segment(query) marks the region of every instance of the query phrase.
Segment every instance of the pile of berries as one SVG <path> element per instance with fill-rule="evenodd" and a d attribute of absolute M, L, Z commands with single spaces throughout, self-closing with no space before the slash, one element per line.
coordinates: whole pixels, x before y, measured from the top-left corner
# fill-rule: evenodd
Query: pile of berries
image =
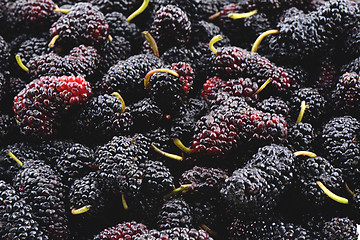
<path fill-rule="evenodd" d="M 358 239 L 360 218 L 360 4 L 354 0 L 119 0 L 0 0 L 0 239 L 98 240 L 103 239 L 154 240 L 202 240 L 225 239 L 233 240 L 300 239 Z"/>

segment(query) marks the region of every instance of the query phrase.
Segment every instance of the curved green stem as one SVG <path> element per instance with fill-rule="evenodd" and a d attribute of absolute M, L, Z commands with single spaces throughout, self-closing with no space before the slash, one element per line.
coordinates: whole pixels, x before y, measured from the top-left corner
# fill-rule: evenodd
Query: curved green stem
<path fill-rule="evenodd" d="M 124 210 L 126 210 L 127 211 L 129 207 L 128 206 L 126 201 L 125 198 L 124 194 L 122 194 L 121 200 L 122 198 L 122 203 Z"/>
<path fill-rule="evenodd" d="M 149 0 L 144 0 L 141 6 L 125 20 L 128 22 L 129 22 L 144 11 L 147 7 L 149 3 Z"/>
<path fill-rule="evenodd" d="M 214 36 L 211 40 L 210 39 L 209 46 L 212 52 L 216 55 L 217 55 L 217 51 L 218 52 L 216 48 L 214 47 L 214 43 L 216 43 L 216 42 L 221 40 L 224 38 L 220 35 L 218 35 Z"/>
<path fill-rule="evenodd" d="M 15 162 L 19 165 L 20 165 L 21 168 L 23 165 L 23 164 L 13 153 L 9 151 L 8 154 L 14 161 L 15 159 Z"/>
<path fill-rule="evenodd" d="M 54 12 L 58 12 L 66 14 L 70 12 L 70 9 L 66 9 L 56 8 L 55 7 Z"/>
<path fill-rule="evenodd" d="M 159 57 L 159 52 L 157 44 L 155 40 L 152 36 L 148 31 L 144 31 L 142 32 L 145 36 L 146 41 L 150 44 L 150 46 L 152 49 L 155 56 Z"/>
<path fill-rule="evenodd" d="M 179 74 L 176 72 L 172 70 L 168 69 L 156 69 L 149 71 L 146 75 L 144 81 L 144 85 L 145 89 L 148 89 L 149 85 L 149 81 L 151 76 L 155 73 L 161 72 L 168 73 L 169 73 L 175 76 L 175 77 L 179 77 Z"/>
<path fill-rule="evenodd" d="M 254 10 L 249 12 L 243 13 L 229 13 L 228 16 L 229 18 L 236 19 L 240 19 L 249 17 L 257 13 L 258 11 L 259 10 Z"/>
<path fill-rule="evenodd" d="M 272 78 L 268 78 L 260 87 L 254 94 L 251 95 L 254 96 L 256 95 L 264 89 L 272 80 Z"/>
<path fill-rule="evenodd" d="M 23 64 L 23 63 L 21 59 L 20 55 L 17 54 L 15 57 L 16 59 L 16 61 L 20 67 L 22 69 L 27 72 L 30 70 Z"/>
<path fill-rule="evenodd" d="M 55 43 L 58 39 L 60 36 L 61 35 L 55 35 L 52 39 L 48 45 L 49 48 L 52 48 L 55 44 Z"/>
<path fill-rule="evenodd" d="M 300 112 L 297 119 L 296 124 L 300 123 L 301 122 L 305 112 L 305 109 L 309 107 L 309 106 L 305 104 L 307 103 L 303 100 L 301 103 L 301 107 Z"/>
<path fill-rule="evenodd" d="M 75 215 L 81 214 L 86 212 L 89 211 L 90 207 L 91 209 L 91 205 L 87 205 L 87 206 L 82 207 L 78 209 L 73 208 L 71 211 L 72 214 Z"/>
<path fill-rule="evenodd" d="M 349 202 L 348 199 L 341 197 L 333 193 L 328 189 L 319 181 L 316 182 L 316 183 L 323 191 L 326 195 L 335 201 L 339 203 L 346 204 L 350 203 Z"/>
<path fill-rule="evenodd" d="M 204 224 L 201 224 L 200 227 L 201 228 L 207 232 L 212 236 L 216 238 L 217 237 L 217 233 Z"/>
<path fill-rule="evenodd" d="M 260 44 L 265 37 L 271 34 L 278 34 L 279 32 L 279 30 L 269 30 L 267 31 L 266 31 L 259 36 L 254 43 L 252 47 L 251 52 L 253 53 L 257 52 L 257 50 Z"/>
<path fill-rule="evenodd" d="M 183 161 L 183 157 L 173 154 L 168 153 L 161 150 L 154 145 L 152 143 L 151 145 L 156 152 L 166 157 L 179 161 Z"/>
<path fill-rule="evenodd" d="M 193 153 L 194 151 L 194 150 L 187 147 L 182 143 L 180 139 L 176 138 L 173 141 L 176 146 L 182 151 L 186 153 Z"/>
<path fill-rule="evenodd" d="M 315 158 L 317 155 L 315 153 L 308 151 L 296 151 L 298 152 L 294 152 L 295 157 L 296 156 L 298 156 L 302 155 L 307 156 L 311 158 Z"/>
<path fill-rule="evenodd" d="M 125 111 L 125 101 L 124 100 L 118 92 L 113 92 L 112 95 L 116 97 L 120 100 L 122 107 L 121 113 L 124 113 Z"/>
<path fill-rule="evenodd" d="M 187 191 L 193 189 L 193 185 L 191 184 L 184 184 L 186 185 L 181 185 L 180 187 L 175 189 L 169 193 L 164 196 L 164 200 L 168 199 L 169 197 L 179 193 L 182 193 Z"/>
<path fill-rule="evenodd" d="M 345 183 L 345 187 L 348 192 L 352 195 L 354 195 L 354 193 L 347 184 L 348 183 Z"/>
<path fill-rule="evenodd" d="M 218 12 L 214 14 L 209 17 L 208 20 L 213 20 L 217 18 L 221 15 L 221 12 Z"/>

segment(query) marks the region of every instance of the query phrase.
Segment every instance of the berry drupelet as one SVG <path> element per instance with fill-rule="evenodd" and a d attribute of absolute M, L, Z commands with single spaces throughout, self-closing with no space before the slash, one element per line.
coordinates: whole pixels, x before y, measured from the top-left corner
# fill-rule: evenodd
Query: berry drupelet
<path fill-rule="evenodd" d="M 19 77 L 15 76 L 11 76 L 9 71 L 7 75 L 6 73 L 5 77 L 6 85 L 5 83 L 6 91 L 5 96 L 4 103 L 9 106 L 13 102 L 14 98 L 20 91 L 26 87 L 26 81 L 23 79 Z"/>
<path fill-rule="evenodd" d="M 64 76 L 62 77 L 42 77 L 31 82 L 14 98 L 13 110 L 22 132 L 39 137 L 43 137 L 52 135 L 54 130 L 54 125 L 61 111 L 63 111 L 74 105 L 78 105 L 86 102 L 91 93 L 91 89 L 89 84 L 83 77 L 73 77 Z"/>
<path fill-rule="evenodd" d="M 204 98 L 209 101 L 214 100 L 219 92 L 224 92 L 228 93 L 233 96 L 244 97 L 249 105 L 254 105 L 259 99 L 258 94 L 254 95 L 256 91 L 257 91 L 259 87 L 254 78 L 239 78 L 235 79 L 223 80 L 220 78 L 215 76 L 208 79 L 203 85 L 203 90 L 201 93 Z"/>
<path fill-rule="evenodd" d="M 336 80 L 338 76 L 338 69 L 337 65 L 334 60 L 330 57 L 327 56 L 320 60 L 320 68 L 315 81 L 315 86 L 318 90 L 321 95 L 328 101 L 330 101 L 331 97 L 331 92 L 334 88 L 336 84 Z"/>
<path fill-rule="evenodd" d="M 116 96 L 105 94 L 103 95 L 99 95 L 90 99 L 78 112 L 75 118 L 75 131 L 83 141 L 87 140 L 93 142 L 95 138 L 97 142 L 101 142 L 108 141 L 113 135 L 124 133 L 128 133 L 133 125 L 132 116 L 127 107 L 123 106 L 124 103 L 119 100 Z"/>
<path fill-rule="evenodd" d="M 11 143 L 12 141 L 16 140 L 16 136 L 18 133 L 18 128 L 15 119 L 9 115 L 5 114 L 0 114 L 0 145 L 3 145 L 7 143 Z"/>
<path fill-rule="evenodd" d="M 271 186 L 266 180 L 272 178 L 267 173 L 258 168 L 246 167 L 234 171 L 232 175 L 226 180 L 221 192 L 228 204 L 235 208 L 240 210 L 249 215 L 252 211 L 255 212 L 262 206 L 263 207 L 262 211 L 269 212 L 276 204 L 276 200 L 273 198 L 277 196 L 273 192 L 274 186 Z M 253 189 L 250 193 L 247 189 Z"/>
<path fill-rule="evenodd" d="M 360 178 L 360 173 L 359 169 L 360 157 L 359 153 L 360 151 L 360 144 L 358 140 L 359 136 L 360 123 L 356 118 L 349 116 L 344 116 L 340 117 L 336 117 L 328 121 L 323 127 L 322 135 L 323 151 L 323 155 L 333 166 L 341 168 L 343 172 L 343 176 L 350 188 L 357 187 L 357 183 Z"/>
<path fill-rule="evenodd" d="M 139 164 L 139 169 L 143 172 L 142 181 L 136 181 L 141 184 L 137 192 L 137 196 L 129 196 L 124 199 L 133 199 L 127 202 L 131 211 L 133 218 L 139 218 L 149 226 L 155 227 L 156 223 L 154 220 L 159 213 L 164 202 L 164 196 L 170 192 L 175 188 L 174 182 L 174 178 L 169 169 L 162 162 L 150 160 L 144 162 Z"/>
<path fill-rule="evenodd" d="M 187 145 L 191 144 L 191 142 L 197 120 L 204 115 L 208 113 L 208 106 L 206 102 L 201 98 L 189 98 L 186 102 L 186 104 L 180 107 L 180 110 L 178 114 L 172 115 L 170 120 L 171 122 L 170 133 L 170 137 L 174 139 L 176 138 L 181 139 L 184 144 Z"/>
<path fill-rule="evenodd" d="M 161 230 L 171 229 L 176 227 L 180 227 L 189 228 L 193 227 L 192 222 L 192 217 L 190 213 L 190 209 L 189 205 L 185 202 L 185 200 L 179 197 L 173 197 L 165 202 L 162 207 L 159 214 L 158 219 L 158 229 Z"/>
<path fill-rule="evenodd" d="M 162 231 L 155 230 L 151 230 L 146 234 L 134 238 L 134 240 L 155 240 L 174 239 L 185 240 L 189 239 L 194 240 L 213 240 L 213 238 L 204 230 L 198 230 L 194 228 L 182 228 L 176 227 L 176 228 L 164 230 Z"/>
<path fill-rule="evenodd" d="M 37 151 L 43 154 L 43 158 L 46 162 L 46 164 L 48 164 L 53 167 L 55 166 L 60 156 L 67 148 L 69 148 L 74 145 L 73 141 L 69 139 L 68 140 L 52 139 L 50 140 L 48 139 L 43 141 L 39 144 L 34 145 L 33 148 Z"/>
<path fill-rule="evenodd" d="M 152 145 L 156 147 L 161 149 L 166 152 L 174 152 L 178 150 L 174 144 L 173 143 L 173 138 L 171 137 L 171 133 L 167 126 L 162 126 L 157 128 L 156 128 L 145 132 L 144 135 L 149 138 Z M 160 161 L 164 161 L 164 157 L 157 152 L 153 149 L 152 148 L 149 152 L 149 158 L 155 160 Z M 175 161 L 177 162 L 173 161 L 171 162 L 167 161 L 167 166 L 171 166 L 174 165 L 178 167 L 182 166 L 181 162 Z"/>
<path fill-rule="evenodd" d="M 274 178 L 268 183 L 278 185 L 278 190 L 282 191 L 291 185 L 293 177 L 293 173 L 295 169 L 295 161 L 294 156 L 290 149 L 284 146 L 273 144 L 259 148 L 258 150 L 246 164 L 246 166 L 250 166 L 254 168 L 258 168 L 262 170 Z"/>
<path fill-rule="evenodd" d="M 196 80 L 194 83 L 194 90 L 197 91 L 202 89 L 202 85 L 205 81 L 209 73 L 209 66 L 211 66 L 211 58 L 213 54 L 209 48 L 207 43 L 200 42 L 189 46 L 175 46 L 165 51 L 161 56 L 164 61 L 169 64 L 181 61 L 190 63 L 193 68 L 196 74 Z"/>
<path fill-rule="evenodd" d="M 117 63 L 118 61 L 127 59 L 131 54 L 132 49 L 131 45 L 132 44 L 123 37 L 117 36 L 113 36 L 112 42 L 108 41 L 107 40 L 104 44 L 98 51 L 101 58 L 99 66 L 102 75 L 104 75 L 109 69 L 111 67 Z"/>
<path fill-rule="evenodd" d="M 300 122 L 298 123 L 293 125 L 289 128 L 288 135 L 288 142 L 292 149 L 299 151 L 312 151 L 314 148 L 315 141 L 317 136 L 316 136 L 314 127 L 309 123 L 306 123 Z"/>
<path fill-rule="evenodd" d="M 340 113 L 348 113 L 354 116 L 358 116 L 360 113 L 360 78 L 359 74 L 353 72 L 351 73 L 346 73 L 341 76 L 338 81 L 336 85 L 333 93 L 333 97 L 335 112 Z"/>
<path fill-rule="evenodd" d="M 239 143 L 239 134 L 236 127 L 236 124 L 229 120 L 234 119 L 239 112 L 244 112 L 248 106 L 244 99 L 237 97 L 229 97 L 221 103 L 223 103 L 216 108 L 215 108 L 207 114 L 203 116 L 196 122 L 192 144 L 193 151 L 198 154 L 218 158 L 225 154 L 232 152 L 237 149 Z"/>
<path fill-rule="evenodd" d="M 290 111 L 289 107 L 285 101 L 278 97 L 269 97 L 256 104 L 256 108 L 261 111 L 279 115 L 285 118 L 287 118 L 290 112 Z"/>
<path fill-rule="evenodd" d="M 46 38 L 34 37 L 33 37 L 26 40 L 20 44 L 16 52 L 16 55 L 20 55 L 22 63 L 26 66 L 27 66 L 31 58 L 38 56 L 44 55 L 50 53 L 50 51 L 48 47 L 47 48 L 48 43 Z"/>
<path fill-rule="evenodd" d="M 330 220 L 331 221 L 326 221 L 322 230 L 323 230 L 323 234 L 326 240 L 327 239 L 332 239 L 330 240 L 336 239 L 341 240 L 343 239 L 354 240 L 358 239 L 359 235 L 356 224 L 353 221 L 346 217 L 335 217 Z"/>
<path fill-rule="evenodd" d="M 68 222 L 65 206 L 65 200 L 64 187 L 58 175 L 47 165 L 42 162 L 36 161 L 36 162 L 26 167 L 19 171 L 13 180 L 14 188 L 19 191 L 19 195 L 34 209 L 33 213 L 36 221 L 39 223 L 39 228 L 51 239 L 65 239 L 69 237 Z"/>
<path fill-rule="evenodd" d="M 222 33 L 221 28 L 212 23 L 205 21 L 195 21 L 197 22 L 192 22 L 192 26 L 191 39 L 190 38 L 191 44 L 195 45 L 200 42 L 204 43 L 208 43 L 213 37 L 217 35 L 221 35 L 224 37 L 222 41 L 218 44 L 222 46 L 228 45 L 230 44 L 230 40 Z"/>
<path fill-rule="evenodd" d="M 150 80 L 147 87 L 145 88 L 149 88 L 149 95 L 165 114 L 173 114 L 179 111 L 180 107 L 187 102 L 187 96 L 192 87 L 194 76 L 194 72 L 190 64 L 183 62 L 177 62 L 179 63 L 174 63 L 170 66 L 164 68 L 172 70 L 171 74 L 159 72 L 158 74 L 155 69 L 154 74 L 150 76 Z M 178 76 L 174 76 L 175 73 Z"/>
<path fill-rule="evenodd" d="M 136 197 L 139 193 L 141 186 L 143 182 L 144 173 L 143 168 L 139 167 L 139 163 L 129 159 L 122 159 L 120 158 L 114 170 L 115 174 L 117 171 L 116 182 L 117 186 L 119 190 L 119 191 L 125 199 L 126 202 L 126 198 L 127 199 Z"/>
<path fill-rule="evenodd" d="M 293 182 L 294 162 L 294 158 L 292 153 L 288 148 L 277 145 L 270 145 L 258 149 L 258 153 L 254 154 L 252 159 L 242 168 L 235 170 L 231 176 L 225 180 L 225 183 L 220 192 L 228 203 L 228 204 L 247 216 L 256 216 L 260 214 L 265 214 L 275 207 L 279 198 L 291 184 Z"/>
<path fill-rule="evenodd" d="M 163 66 L 163 62 L 153 54 L 141 54 L 137 55 L 134 55 L 126 60 L 120 61 L 115 65 L 111 67 L 101 80 L 97 84 L 97 89 L 102 93 L 111 93 L 115 91 L 119 92 L 126 101 L 132 103 L 141 99 L 142 97 L 147 96 L 147 92 L 144 88 L 144 79 L 146 74 L 150 71 L 155 68 L 160 68 Z"/>
<path fill-rule="evenodd" d="M 94 237 L 94 240 L 107 240 L 124 239 L 131 240 L 141 235 L 149 233 L 147 228 L 144 224 L 135 222 L 136 221 L 130 221 L 132 222 L 127 222 L 121 223 L 113 227 L 112 227 L 105 229 Z"/>
<path fill-rule="evenodd" d="M 0 102 L 4 97 L 5 99 L 6 93 L 6 80 L 5 76 L 1 73 L 0 74 Z"/>
<path fill-rule="evenodd" d="M 342 43 L 343 43 L 341 50 L 343 53 L 343 57 L 346 59 L 352 59 L 357 58 L 360 54 L 359 50 L 360 42 L 359 33 L 360 29 L 358 25 L 355 25 L 345 36 L 345 37 Z"/>
<path fill-rule="evenodd" d="M 2 35 L 6 32 L 7 28 L 6 26 L 7 24 L 6 25 L 7 14 L 6 12 L 7 8 L 7 4 L 10 2 L 7 0 L 3 1 L 1 1 L 0 4 L 0 35 Z"/>
<path fill-rule="evenodd" d="M 340 74 L 344 74 L 348 72 L 349 73 L 353 72 L 358 73 L 360 72 L 360 57 L 356 57 L 358 58 L 355 58 L 350 62 L 346 64 L 343 65 L 340 69 Z"/>
<path fill-rule="evenodd" d="M 313 239 L 311 233 L 306 229 L 298 225 L 291 223 L 284 222 L 279 219 L 258 220 L 254 221 L 246 221 L 238 219 L 235 219 L 229 228 L 230 232 L 230 240 L 251 239 L 257 239 L 261 240 L 270 239 Z"/>
<path fill-rule="evenodd" d="M 247 2 L 249 10 L 250 9 L 257 9 L 261 12 L 270 13 L 276 16 L 276 15 L 290 7 L 294 4 L 295 5 L 298 1 L 289 2 L 285 0 L 274 0 L 270 1 L 266 0 L 251 0 Z"/>
<path fill-rule="evenodd" d="M 30 162 L 36 159 L 44 159 L 44 154 L 34 149 L 34 146 L 28 143 L 18 142 L 13 144 L 8 145 L 1 149 L 0 154 L 0 169 L 2 173 L 0 179 L 5 181 L 11 183 L 15 175 L 22 169 L 19 164 L 18 164 L 8 155 L 8 151 L 12 153 L 25 165 Z"/>
<path fill-rule="evenodd" d="M 141 169 L 139 171 L 139 164 L 147 160 L 148 158 L 148 152 L 150 148 L 150 140 L 139 133 L 131 137 L 119 136 L 115 136 L 107 143 L 99 148 L 95 156 L 95 164 L 99 169 L 99 177 L 108 191 L 132 195 L 137 195 L 140 186 L 143 178 L 143 175 Z"/>
<path fill-rule="evenodd" d="M 200 199 L 195 196 L 187 196 L 190 194 L 186 193 L 185 196 L 186 201 L 189 205 L 191 213 L 193 220 L 193 225 L 199 227 L 203 227 L 205 226 L 216 232 L 222 232 L 229 226 L 230 220 L 233 216 L 232 212 L 228 210 L 228 208 L 224 202 L 223 198 L 219 197 L 220 196 L 214 197 L 210 196 L 201 198 Z"/>
<path fill-rule="evenodd" d="M 218 168 L 208 168 L 196 166 L 191 169 L 183 173 L 179 181 L 181 185 L 188 184 L 192 184 L 193 190 L 187 194 L 194 194 L 198 196 L 204 196 L 206 197 L 210 195 L 218 195 L 219 192 L 228 176 L 222 169 Z"/>
<path fill-rule="evenodd" d="M 136 6 L 140 1 L 130 0 L 115 1 L 107 0 L 90 0 L 89 2 L 100 9 L 101 12 L 105 13 L 120 12 L 124 14 L 130 14 L 134 11 Z"/>
<path fill-rule="evenodd" d="M 236 3 L 223 4 L 221 11 L 211 17 L 214 22 L 219 25 L 223 32 L 231 39 L 231 43 L 235 45 L 244 48 L 248 48 L 256 40 L 257 36 L 266 31 L 272 28 L 272 25 L 269 18 L 265 14 L 254 9 L 249 9 L 246 2 L 240 2 Z M 250 14 L 246 18 L 236 19 L 229 17 L 229 15 L 234 13 L 246 13 Z M 239 34 L 240 32 L 245 33 L 247 34 Z M 213 18 L 215 16 L 219 17 Z"/>
<path fill-rule="evenodd" d="M 284 69 L 288 74 L 291 79 L 295 79 L 294 84 L 293 84 L 291 89 L 294 90 L 295 90 L 303 86 L 309 86 L 307 85 L 311 84 L 310 79 L 310 74 L 308 73 L 308 69 L 305 70 L 302 66 L 298 65 L 287 65 L 283 66 Z"/>
<path fill-rule="evenodd" d="M 276 91 L 280 92 L 284 92 L 291 88 L 294 83 L 295 85 L 295 79 L 292 79 L 286 71 L 281 67 L 276 66 L 276 65 L 266 58 L 259 55 L 259 54 L 250 52 L 244 49 L 236 47 L 224 47 L 217 50 L 212 59 L 212 73 L 221 77 L 225 79 L 230 78 L 235 78 L 240 76 L 245 77 L 254 77 L 260 87 L 267 79 L 271 78 L 271 82 L 270 86 L 274 87 Z"/>
<path fill-rule="evenodd" d="M 293 119 L 297 118 L 301 110 L 301 104 L 303 100 L 308 107 L 306 107 L 305 112 L 303 116 L 302 121 L 311 123 L 319 125 L 324 119 L 324 115 L 326 114 L 326 110 L 327 102 L 322 95 L 321 96 L 317 89 L 311 88 L 300 88 L 302 89 L 295 90 L 292 94 L 290 101 L 290 106 L 291 112 Z"/>
<path fill-rule="evenodd" d="M 171 3 L 174 4 L 185 11 L 189 17 L 192 23 L 193 22 L 202 20 L 203 21 L 207 21 L 209 17 L 219 9 L 222 4 L 224 4 L 223 1 L 217 0 L 212 1 L 202 0 L 180 0 L 176 1 L 172 1 Z"/>
<path fill-rule="evenodd" d="M 94 154 L 93 150 L 79 143 L 74 144 L 64 149 L 64 150 L 59 157 L 54 167 L 61 177 L 64 184 L 68 186 L 72 184 L 75 180 L 84 176 L 92 169 L 90 167 L 94 160 Z"/>
<path fill-rule="evenodd" d="M 59 77 L 65 75 L 81 75 L 86 78 L 93 75 L 98 67 L 100 59 L 100 56 L 95 48 L 91 46 L 79 45 L 81 46 L 74 47 L 69 53 L 63 57 L 57 55 L 53 53 L 44 54 L 44 55 L 35 56 L 29 60 L 28 72 L 31 80 L 37 79 L 37 78 L 50 75 Z"/>
<path fill-rule="evenodd" d="M 106 22 L 108 23 L 109 27 L 109 31 L 110 35 L 115 36 L 117 36 L 125 38 L 131 45 L 131 55 L 138 54 L 143 42 L 143 38 L 141 36 L 141 32 L 139 28 L 133 23 L 129 22 L 126 21 L 126 17 L 124 16 L 122 12 L 118 12 L 114 11 L 116 12 L 110 12 L 105 15 Z"/>
<path fill-rule="evenodd" d="M 11 49 L 9 45 L 1 35 L 0 37 L 0 70 L 1 72 L 5 70 L 7 68 L 10 57 L 10 49 Z"/>
<path fill-rule="evenodd" d="M 31 240 L 40 239 L 49 239 L 39 227 L 39 223 L 35 219 L 32 207 L 22 198 L 19 195 L 13 187 L 2 180 L 0 180 L 0 226 L 1 224 L 0 235 L 1 239 L 27 239 Z"/>
<path fill-rule="evenodd" d="M 106 22 L 105 17 L 101 11 L 95 6 L 89 3 L 79 2 L 72 6 L 69 13 L 60 17 L 57 21 L 53 23 L 49 31 L 52 39 L 49 46 L 53 46 L 55 42 L 63 42 L 62 45 L 69 46 L 67 45 L 73 46 L 81 44 L 92 45 L 98 46 L 104 43 L 108 38 L 108 32 L 109 26 Z"/>
<path fill-rule="evenodd" d="M 305 197 L 307 201 L 311 203 L 319 206 L 323 206 L 331 201 L 327 195 L 320 189 L 316 183 L 318 180 L 322 183 L 331 191 L 336 194 L 343 195 L 342 189 L 344 185 L 344 181 L 342 177 L 342 173 L 341 169 L 333 166 L 324 158 L 318 156 L 314 158 L 300 157 L 296 163 L 297 167 L 296 168 L 297 172 L 296 177 L 297 184 L 295 186 Z"/>
<path fill-rule="evenodd" d="M 148 160 L 138 166 L 143 170 L 144 174 L 143 181 L 141 186 L 141 190 L 143 193 L 143 195 L 149 197 L 151 193 L 151 197 L 156 198 L 162 199 L 164 195 L 170 192 L 175 188 L 174 183 L 174 179 L 169 169 L 161 162 L 157 161 Z"/>
<path fill-rule="evenodd" d="M 193 188 L 184 194 L 184 198 L 189 205 L 193 219 L 194 226 L 200 226 L 205 225 L 216 231 L 223 228 L 228 224 L 227 222 L 232 213 L 226 210 L 226 205 L 220 194 L 220 190 L 228 176 L 221 168 L 208 168 L 195 166 L 191 169 L 184 172 L 179 179 L 180 185 L 186 185 L 191 184 Z"/>
<path fill-rule="evenodd" d="M 141 100 L 140 100 L 129 106 L 130 110 L 130 113 L 133 117 L 134 126 L 132 127 L 135 129 L 139 132 L 145 132 L 149 130 L 149 128 L 152 129 L 159 126 L 161 121 L 164 120 L 165 116 L 163 112 L 151 98 L 145 98 Z"/>
<path fill-rule="evenodd" d="M 156 41 L 161 53 L 170 47 L 177 45 L 184 45 L 190 41 L 191 27 L 191 23 L 187 15 L 183 10 L 178 7 L 174 5 L 167 5 L 162 7 L 154 14 L 154 20 L 151 27 L 150 32 Z"/>
<path fill-rule="evenodd" d="M 64 61 L 67 61 L 76 68 L 77 75 L 81 75 L 85 78 L 87 78 L 95 73 L 98 67 L 101 58 L 98 52 L 95 48 L 91 46 L 80 45 L 70 50 L 69 54 L 65 55 L 66 60 Z"/>
<path fill-rule="evenodd" d="M 283 60 L 286 59 L 294 61 L 298 61 L 310 56 L 316 56 L 317 53 L 332 44 L 344 33 L 349 30 L 355 25 L 359 18 L 360 11 L 358 7 L 354 2 L 346 0 L 331 0 L 319 7 L 316 11 L 312 11 L 306 14 L 301 11 L 295 14 L 290 15 L 278 24 L 279 35 L 270 37 L 270 46 L 273 51 L 274 56 L 278 57 Z"/>
<path fill-rule="evenodd" d="M 50 76 L 48 75 L 54 76 L 77 75 L 76 68 L 66 59 L 53 53 L 47 53 L 47 54 L 36 56 L 30 59 L 27 66 L 28 66 L 29 71 L 28 71 L 30 79 L 33 80 L 41 77 Z"/>
<path fill-rule="evenodd" d="M 284 118 L 275 114 L 264 112 L 251 108 L 249 108 L 244 112 L 239 115 L 234 121 L 238 129 L 238 133 L 242 140 L 243 144 L 259 146 L 272 143 L 283 143 L 287 137 L 288 130 L 287 123 Z"/>
<path fill-rule="evenodd" d="M 37 32 L 46 31 L 56 19 L 58 16 L 54 10 L 58 7 L 52 0 L 16 0 L 9 10 L 8 18 L 8 22 L 13 25 L 12 27 L 14 30 L 21 31 L 27 30 L 33 32 Z"/>
<path fill-rule="evenodd" d="M 104 208 L 106 201 L 104 194 L 105 192 L 104 187 L 99 180 L 99 174 L 96 172 L 90 172 L 90 173 L 74 181 L 71 186 L 68 197 L 69 199 L 70 207 L 75 210 L 82 209 L 84 206 L 88 210 L 80 216 L 88 217 L 92 217 L 100 215 Z"/>

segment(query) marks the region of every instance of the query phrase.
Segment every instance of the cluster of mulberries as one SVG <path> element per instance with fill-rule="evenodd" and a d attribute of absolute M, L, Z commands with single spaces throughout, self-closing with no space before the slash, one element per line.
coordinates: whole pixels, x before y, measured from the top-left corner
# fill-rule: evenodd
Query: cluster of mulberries
<path fill-rule="evenodd" d="M 142 240 L 149 239 L 168 240 L 257 239 L 357 239 L 360 214 L 360 26 L 360 8 L 356 0 L 150 0 L 0 0 L 0 239 L 8 240 L 19 239 L 89 240 L 112 239 Z"/>

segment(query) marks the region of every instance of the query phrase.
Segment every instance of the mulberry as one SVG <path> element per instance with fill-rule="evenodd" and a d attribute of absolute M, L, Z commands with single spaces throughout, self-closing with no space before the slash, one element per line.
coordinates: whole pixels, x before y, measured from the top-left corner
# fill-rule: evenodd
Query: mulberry
<path fill-rule="evenodd" d="M 34 210 L 34 215 L 35 219 L 39 224 L 39 228 L 51 239 L 65 239 L 69 237 L 68 221 L 65 209 L 65 202 L 64 187 L 58 175 L 48 166 L 40 162 L 37 162 L 23 169 L 17 174 L 13 180 L 14 188 L 18 190 L 20 195 Z M 48 214 L 50 212 L 53 214 Z"/>
<path fill-rule="evenodd" d="M 105 229 L 94 237 L 94 240 L 100 240 L 121 239 L 126 239 L 130 240 L 134 238 L 147 233 L 148 231 L 147 227 L 143 224 L 135 222 L 136 221 L 132 221 L 130 222 L 126 222 L 122 223 L 110 228 Z"/>
<path fill-rule="evenodd" d="M 157 10 L 154 16 L 154 20 L 150 30 L 151 35 L 153 36 L 162 52 L 168 48 L 177 45 L 183 45 L 189 42 L 190 38 L 191 30 L 191 23 L 187 15 L 183 10 L 176 6 L 172 5 L 166 5 Z"/>
<path fill-rule="evenodd" d="M 73 46 L 83 44 L 94 46 L 95 45 L 99 46 L 107 40 L 108 36 L 108 32 L 109 26 L 106 22 L 105 17 L 101 11 L 95 6 L 89 3 L 79 2 L 81 3 L 77 3 L 71 8 L 69 13 L 60 17 L 57 21 L 53 23 L 49 31 L 52 39 L 50 46 L 54 45 L 54 41 L 59 38 L 58 42 L 64 41 L 63 45 L 69 45 Z"/>
<path fill-rule="evenodd" d="M 333 96 L 333 100 L 335 104 L 335 111 L 343 113 L 350 113 L 355 116 L 359 115 L 360 104 L 360 76 L 355 73 L 345 73 L 340 77 L 338 82 L 334 90 Z"/>
<path fill-rule="evenodd" d="M 356 186 L 356 183 L 360 177 L 358 167 L 360 160 L 360 145 L 358 141 L 360 125 L 358 120 L 350 116 L 344 116 L 342 117 L 336 117 L 327 122 L 323 127 L 322 135 L 323 145 L 323 155 L 333 166 L 341 168 L 343 172 L 344 179 L 351 188 L 353 184 Z"/>
<path fill-rule="evenodd" d="M 25 202 L 25 200 L 20 197 L 13 187 L 0 180 L 0 224 L 2 227 L 0 231 L 0 236 L 4 239 L 29 239 L 33 240 L 38 239 L 49 239 L 39 227 L 39 223 L 35 219 L 31 206 Z"/>
<path fill-rule="evenodd" d="M 91 98 L 81 109 L 76 117 L 75 126 L 75 130 L 81 138 L 86 141 L 86 138 L 95 139 L 100 142 L 109 140 L 113 135 L 124 133 L 128 133 L 132 127 L 133 123 L 132 117 L 130 111 L 128 107 L 123 106 L 124 103 L 120 101 L 117 97 L 112 95 L 104 94 Z"/>
<path fill-rule="evenodd" d="M 159 230 L 171 229 L 177 227 L 191 228 L 192 226 L 192 217 L 191 217 L 189 205 L 181 198 L 174 198 L 167 200 L 162 207 L 158 217 L 158 222 Z"/>
<path fill-rule="evenodd" d="M 131 103 L 140 100 L 140 97 L 147 96 L 146 92 L 144 88 L 144 79 L 146 74 L 151 70 L 155 68 L 161 68 L 163 64 L 161 60 L 154 55 L 150 54 L 138 54 L 140 55 L 135 55 L 123 61 L 119 61 L 116 65 L 112 66 L 104 76 L 102 80 L 97 85 L 100 92 L 107 93 L 111 93 L 115 91 L 120 92 L 123 98 Z"/>
<path fill-rule="evenodd" d="M 86 102 L 91 93 L 91 89 L 89 84 L 83 77 L 70 77 L 65 76 L 61 77 L 44 77 L 35 80 L 27 85 L 14 99 L 14 104 L 13 109 L 22 131 L 29 134 L 40 137 L 48 136 L 53 134 L 55 121 L 60 111 L 62 111 L 72 106 Z"/>

